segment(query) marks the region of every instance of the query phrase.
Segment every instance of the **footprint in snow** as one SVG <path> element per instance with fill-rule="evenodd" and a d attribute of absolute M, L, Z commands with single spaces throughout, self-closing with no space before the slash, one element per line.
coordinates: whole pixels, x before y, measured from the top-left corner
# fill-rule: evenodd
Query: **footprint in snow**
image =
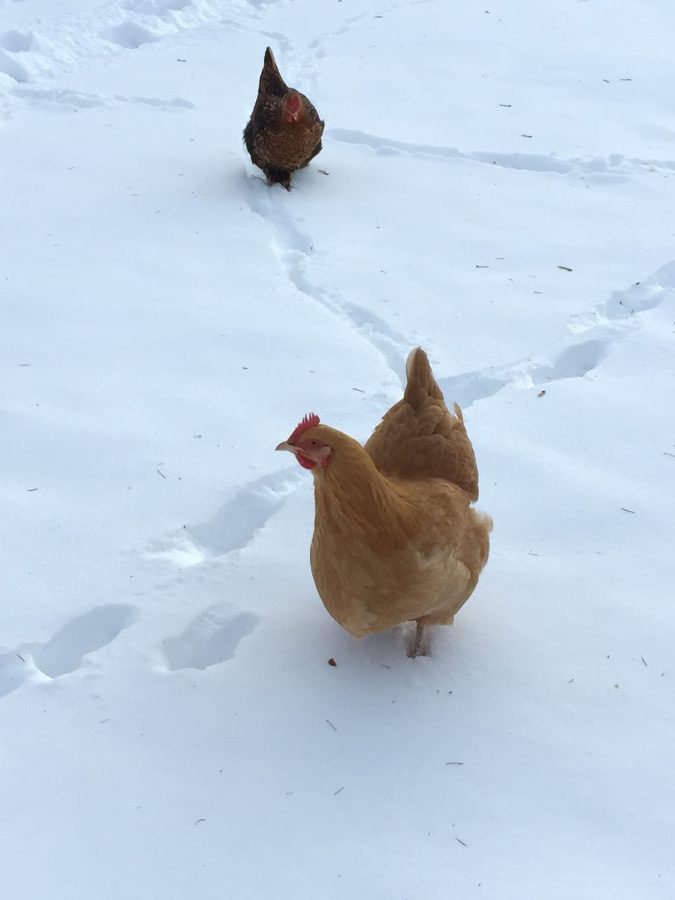
<path fill-rule="evenodd" d="M 15 89 L 15 94 L 33 104 L 45 108 L 55 107 L 71 111 L 74 107 L 85 109 L 106 106 L 106 99 L 96 94 L 68 89 L 42 89 L 25 87 Z"/>
<path fill-rule="evenodd" d="M 613 334 L 605 328 L 596 328 L 596 337 L 583 340 L 574 339 L 562 342 L 551 356 L 544 356 L 501 368 L 491 368 L 438 379 L 447 401 L 457 402 L 464 411 L 474 403 L 490 397 L 509 384 L 519 384 L 538 385 L 573 378 L 580 378 L 592 371 L 598 366 L 608 351 Z"/>
<path fill-rule="evenodd" d="M 278 192 L 271 192 L 258 177 L 248 177 L 247 182 L 249 205 L 252 211 L 269 223 L 276 234 L 276 239 L 272 241 L 272 249 L 286 270 L 286 275 L 297 291 L 327 310 L 379 352 L 388 368 L 402 381 L 407 355 L 414 341 L 394 329 L 381 317 L 372 311 L 349 300 L 333 290 L 313 282 L 308 275 L 309 263 L 314 252 L 313 239 L 299 228 L 288 210 L 287 199 Z"/>
<path fill-rule="evenodd" d="M 7 695 L 19 687 L 27 677 L 28 671 L 28 664 L 25 658 L 17 650 L 0 654 L 0 697 Z"/>
<path fill-rule="evenodd" d="M 173 671 L 186 668 L 205 669 L 233 658 L 240 641 L 254 631 L 260 621 L 253 613 L 236 611 L 229 607 L 212 606 L 196 617 L 180 635 L 164 640 L 162 645 L 168 668 Z"/>
<path fill-rule="evenodd" d="M 565 347 L 552 362 L 536 363 L 528 368 L 527 373 L 536 385 L 548 382 L 578 377 L 582 377 L 597 367 L 608 351 L 608 339 L 590 339 Z"/>
<path fill-rule="evenodd" d="M 52 679 L 75 671 L 80 667 L 85 656 L 109 644 L 118 636 L 120 632 L 131 625 L 137 617 L 137 610 L 133 606 L 121 604 L 111 604 L 98 607 L 70 621 L 48 642 L 33 649 L 32 657 L 36 667 L 44 674 Z"/>
<path fill-rule="evenodd" d="M 68 89 L 17 87 L 13 93 L 18 96 L 39 107 L 48 108 L 59 108 L 69 111 L 76 107 L 84 109 L 102 107 L 111 107 L 118 103 L 139 105 L 162 111 L 181 111 L 194 109 L 194 105 L 191 101 L 181 97 L 166 99 L 156 97 L 134 96 L 119 94 L 109 97 L 92 93 Z"/>
<path fill-rule="evenodd" d="M 111 643 L 121 631 L 130 626 L 137 617 L 137 609 L 131 605 L 111 604 L 95 608 L 75 618 L 68 623 L 45 644 L 23 644 L 13 650 L 0 653 L 0 697 L 7 695 L 21 686 L 36 669 L 51 679 L 76 671 L 81 666 L 85 656 Z"/>
<path fill-rule="evenodd" d="M 22 84 L 29 81 L 29 75 L 28 71 L 24 65 L 15 59 L 7 52 L 0 47 L 0 75 L 4 74 L 8 76 L 16 82 Z"/>
<path fill-rule="evenodd" d="M 166 560 L 181 568 L 197 565 L 208 559 L 220 557 L 232 552 L 246 548 L 267 523 L 283 506 L 290 494 L 303 483 L 302 474 L 294 469 L 285 469 L 262 477 L 239 488 L 209 521 L 187 526 L 178 532 L 156 540 L 144 551 L 148 559 Z"/>
<path fill-rule="evenodd" d="M 16 53 L 27 52 L 32 49 L 34 41 L 34 36 L 29 32 L 21 32 L 16 30 L 12 30 L 0 35 L 0 47 L 11 53 Z"/>
<path fill-rule="evenodd" d="M 128 0 L 123 5 L 123 9 L 148 15 L 161 15 L 164 13 L 182 10 L 191 4 L 191 0 Z"/>
<path fill-rule="evenodd" d="M 181 97 L 176 97 L 169 100 L 155 97 L 131 96 L 116 94 L 114 97 L 115 100 L 123 103 L 136 104 L 164 111 L 189 110 L 194 109 L 194 105 L 191 101 Z"/>
<path fill-rule="evenodd" d="M 147 43 L 154 42 L 158 40 L 157 36 L 147 29 L 131 21 L 126 21 L 108 31 L 107 35 L 108 39 L 122 48 L 127 49 L 137 49 Z"/>
<path fill-rule="evenodd" d="M 244 486 L 235 492 L 211 520 L 201 524 L 191 526 L 186 530 L 195 545 L 212 556 L 219 556 L 246 547 L 254 538 L 257 533 L 284 504 L 287 498 L 303 481 L 301 473 L 293 469 L 286 469 L 263 477 Z"/>
<path fill-rule="evenodd" d="M 636 283 L 627 290 L 615 292 L 606 303 L 603 310 L 606 316 L 611 320 L 631 318 L 634 314 L 657 308 L 675 288 L 675 261 L 665 265 L 648 278 Z"/>

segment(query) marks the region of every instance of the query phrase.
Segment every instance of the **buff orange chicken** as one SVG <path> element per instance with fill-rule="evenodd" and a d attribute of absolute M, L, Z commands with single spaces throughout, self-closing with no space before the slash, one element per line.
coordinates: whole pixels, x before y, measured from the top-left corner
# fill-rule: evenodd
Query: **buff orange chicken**
<path fill-rule="evenodd" d="M 331 616 L 357 639 L 413 620 L 417 625 L 410 656 L 426 652 L 424 629 L 426 625 L 449 624 L 475 589 L 488 557 L 492 520 L 471 505 L 478 499 L 478 474 L 474 452 L 458 405 L 449 412 L 424 350 L 416 347 L 407 358 L 407 383 L 403 398 L 388 411 L 364 447 L 344 433 L 321 423 L 315 414 L 306 415 L 290 436 L 275 449 L 293 452 L 299 464 L 313 473 L 315 492 L 315 523 L 310 555 L 312 572 L 319 595 Z"/>

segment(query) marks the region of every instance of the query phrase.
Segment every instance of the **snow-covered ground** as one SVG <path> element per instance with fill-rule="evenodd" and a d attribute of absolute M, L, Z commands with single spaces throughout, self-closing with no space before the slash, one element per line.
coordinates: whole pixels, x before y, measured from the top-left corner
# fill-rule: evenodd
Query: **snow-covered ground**
<path fill-rule="evenodd" d="M 671 0 L 466 0 L 330 0 L 0 0 L 0 320 L 1 400 L 0 751 L 2 896 L 39 900 L 296 900 L 535 900 L 675 897 L 675 668 L 675 123 L 672 54 L 675 13 Z M 313 515 L 311 477 L 273 450 L 307 410 L 363 440 L 401 392 L 404 356 L 418 342 L 427 349 L 448 398 L 462 403 L 483 476 L 480 506 L 495 517 L 492 556 L 478 589 L 451 628 L 436 631 L 432 657 L 408 660 L 403 630 L 354 643 L 328 616 L 317 597 L 307 562 Z M 267 43 L 288 82 L 307 92 L 327 121 L 323 152 L 289 192 L 267 188 L 240 143 Z"/>

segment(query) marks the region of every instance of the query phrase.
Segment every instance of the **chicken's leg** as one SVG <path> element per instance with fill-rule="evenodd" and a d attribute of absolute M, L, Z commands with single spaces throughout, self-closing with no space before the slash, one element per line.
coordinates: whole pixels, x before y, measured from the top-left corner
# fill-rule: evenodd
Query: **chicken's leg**
<path fill-rule="evenodd" d="M 265 167 L 263 170 L 267 178 L 267 184 L 272 185 L 277 183 L 284 187 L 287 191 L 291 191 L 291 173 L 288 171 L 273 167 Z"/>
<path fill-rule="evenodd" d="M 424 624 L 422 620 L 416 620 L 416 633 L 413 648 L 410 657 L 414 658 L 420 655 L 425 655 L 425 651 L 423 646 L 424 628 Z"/>

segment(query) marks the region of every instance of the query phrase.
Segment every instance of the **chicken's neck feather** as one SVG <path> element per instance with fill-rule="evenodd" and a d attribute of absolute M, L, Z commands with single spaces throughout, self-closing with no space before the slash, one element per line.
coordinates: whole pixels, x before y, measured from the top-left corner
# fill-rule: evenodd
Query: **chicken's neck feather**
<path fill-rule="evenodd" d="M 416 511 L 404 494 L 402 487 L 380 473 L 367 452 L 358 442 L 336 431 L 339 438 L 332 441 L 333 451 L 329 464 L 324 470 L 314 469 L 316 512 L 316 525 L 320 527 L 329 526 L 347 531 L 352 535 L 360 533 L 372 540 L 399 541 L 404 540 L 414 522 Z"/>

